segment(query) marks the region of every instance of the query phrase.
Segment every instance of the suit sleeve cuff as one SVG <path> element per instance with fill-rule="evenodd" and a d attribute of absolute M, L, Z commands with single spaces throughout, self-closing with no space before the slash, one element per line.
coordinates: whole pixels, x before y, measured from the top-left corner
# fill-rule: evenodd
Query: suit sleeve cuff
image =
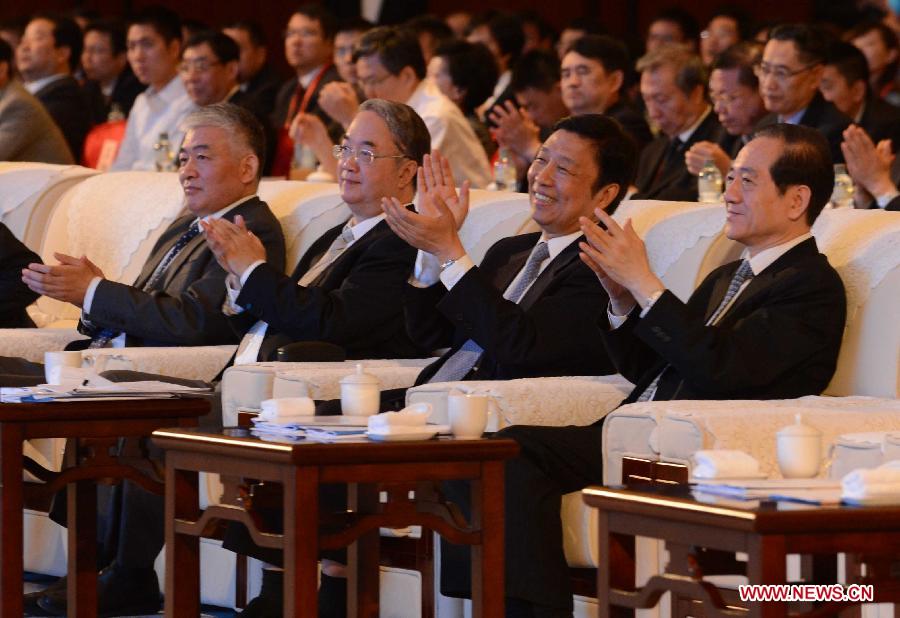
<path fill-rule="evenodd" d="M 475 266 L 474 262 L 466 253 L 450 265 L 440 275 L 441 281 L 448 291 L 451 290 L 468 271 Z"/>
<path fill-rule="evenodd" d="M 250 265 L 242 274 L 239 279 L 239 287 L 237 291 L 239 292 L 241 288 L 245 285 L 247 280 L 254 270 L 260 265 L 265 263 L 265 260 L 257 260 Z"/>
<path fill-rule="evenodd" d="M 628 320 L 629 314 L 622 316 L 617 315 L 613 313 L 611 306 L 608 302 L 607 309 L 607 315 L 610 327 L 610 330 L 614 330 L 618 328 L 624 324 Z"/>
<path fill-rule="evenodd" d="M 90 282 L 85 294 L 82 307 L 85 314 L 90 314 L 92 304 L 96 290 L 102 278 L 96 275 Z"/>

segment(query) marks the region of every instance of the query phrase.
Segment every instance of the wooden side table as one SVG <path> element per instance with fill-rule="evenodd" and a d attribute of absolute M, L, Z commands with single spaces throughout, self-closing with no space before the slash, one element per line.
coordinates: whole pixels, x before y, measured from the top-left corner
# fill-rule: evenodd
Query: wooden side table
<path fill-rule="evenodd" d="M 166 616 L 171 618 L 199 614 L 199 537 L 209 534 L 219 520 L 243 522 L 258 546 L 283 549 L 285 573 L 284 616 L 317 616 L 317 563 L 320 550 L 349 547 L 348 615 L 372 617 L 378 615 L 379 528 L 418 525 L 436 531 L 452 542 L 472 545 L 473 616 L 503 617 L 504 609 L 504 461 L 517 455 L 518 444 L 509 439 L 483 440 L 438 439 L 426 441 L 381 443 L 361 439 L 331 443 L 301 442 L 292 444 L 263 441 L 238 428 L 217 435 L 191 430 L 162 430 L 153 433 L 154 442 L 166 450 Z M 284 530 L 281 535 L 262 530 L 244 502 L 226 489 L 222 504 L 208 507 L 201 516 L 198 505 L 197 478 L 200 471 L 280 483 L 284 488 Z M 436 482 L 457 479 L 472 480 L 472 519 L 467 524 L 455 508 L 443 502 L 435 489 Z M 346 513 L 319 515 L 319 485 L 329 483 L 348 484 L 351 506 Z M 387 492 L 387 502 L 379 502 L 379 492 Z"/>
<path fill-rule="evenodd" d="M 702 601 L 704 616 L 788 616 L 788 604 L 782 602 L 756 602 L 746 604 L 746 611 L 727 607 L 718 588 L 703 579 L 701 554 L 705 549 L 748 553 L 748 560 L 745 566 L 749 584 L 786 584 L 786 554 L 835 555 L 844 552 L 864 555 L 882 564 L 900 555 L 900 506 L 879 506 L 879 507 L 815 506 L 787 502 L 738 501 L 693 494 L 688 487 L 641 488 L 641 491 L 626 488 L 599 488 L 584 489 L 583 496 L 588 505 L 598 508 L 599 513 L 599 553 L 602 561 L 598 569 L 599 616 L 604 617 L 632 613 L 631 610 L 655 607 L 663 593 L 672 592 L 677 597 Z M 626 535 L 627 537 L 644 536 L 665 541 L 671 557 L 664 573 L 651 577 L 643 587 L 635 588 L 632 573 L 629 587 L 621 582 L 621 574 L 612 574 L 608 558 L 614 536 Z M 873 569 L 871 574 L 855 583 L 874 585 L 875 602 L 895 602 L 900 600 L 900 586 L 887 569 Z M 849 602 L 830 602 L 815 609 L 815 615 L 830 615 L 853 604 Z M 616 586 L 612 577 L 620 576 Z"/>
<path fill-rule="evenodd" d="M 145 436 L 162 427 L 196 427 L 198 417 L 210 411 L 209 401 L 198 398 L 172 398 L 174 399 L 74 401 L 46 403 L 0 404 L 0 481 L 2 488 L 0 511 L 0 528 L 3 532 L 0 542 L 0 616 L 23 616 L 23 506 L 24 494 L 23 471 L 28 470 L 46 483 L 32 487 L 37 492 L 51 495 L 71 483 L 68 494 L 68 600 L 69 616 L 91 618 L 97 616 L 96 579 L 96 481 L 103 479 L 119 479 L 130 480 L 151 491 L 162 493 L 161 483 L 110 455 L 119 438 Z M 46 470 L 23 455 L 23 440 L 42 438 L 72 438 L 75 447 L 67 449 L 64 467 L 57 473 Z"/>

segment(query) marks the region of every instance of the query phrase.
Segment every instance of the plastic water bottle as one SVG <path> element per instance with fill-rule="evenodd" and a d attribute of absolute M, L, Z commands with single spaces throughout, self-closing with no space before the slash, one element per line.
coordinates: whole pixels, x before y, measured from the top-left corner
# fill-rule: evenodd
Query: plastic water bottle
<path fill-rule="evenodd" d="M 163 172 L 174 171 L 173 160 L 173 155 L 170 142 L 169 137 L 167 132 L 161 132 L 156 143 L 154 144 L 153 148 L 155 152 L 155 163 L 156 171 Z"/>
<path fill-rule="evenodd" d="M 848 172 L 845 164 L 834 164 L 834 186 L 831 198 L 831 203 L 834 208 L 852 208 L 853 204 L 854 186 L 853 181 Z"/>
<path fill-rule="evenodd" d="M 493 182 L 491 186 L 491 190 L 502 191 L 515 191 L 517 184 L 517 173 L 515 165 L 511 159 L 509 151 L 506 147 L 500 147 L 497 159 L 493 167 Z"/>
<path fill-rule="evenodd" d="M 317 168 L 318 161 L 313 151 L 301 142 L 297 141 L 294 146 L 294 153 L 292 163 L 292 167 L 309 171 L 313 171 Z"/>
<path fill-rule="evenodd" d="M 699 201 L 703 203 L 717 203 L 721 201 L 723 184 L 723 178 L 719 170 L 714 163 L 712 159 L 707 159 L 704 164 L 699 173 L 698 180 L 698 187 Z"/>

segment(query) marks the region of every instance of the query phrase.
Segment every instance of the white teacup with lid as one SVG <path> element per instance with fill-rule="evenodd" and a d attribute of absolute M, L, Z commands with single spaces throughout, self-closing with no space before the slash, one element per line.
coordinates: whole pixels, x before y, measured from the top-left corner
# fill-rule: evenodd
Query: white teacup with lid
<path fill-rule="evenodd" d="M 802 415 L 798 413 L 795 417 L 795 424 L 784 427 L 776 433 L 776 451 L 779 468 L 784 478 L 813 478 L 818 474 L 821 463 L 822 432 L 815 428 L 802 422 Z"/>
<path fill-rule="evenodd" d="M 358 416 L 370 416 L 378 413 L 380 406 L 380 382 L 374 375 L 364 372 L 362 364 L 356 364 L 356 372 L 340 379 L 341 389 L 341 407 L 343 415 Z"/>

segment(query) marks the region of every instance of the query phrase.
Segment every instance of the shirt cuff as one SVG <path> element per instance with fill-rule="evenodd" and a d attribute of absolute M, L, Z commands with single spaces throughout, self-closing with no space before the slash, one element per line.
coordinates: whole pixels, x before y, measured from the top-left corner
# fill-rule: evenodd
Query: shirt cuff
<path fill-rule="evenodd" d="M 257 260 L 250 265 L 243 273 L 240 277 L 239 281 L 238 292 L 245 285 L 247 280 L 254 270 L 260 265 L 265 263 L 265 260 Z"/>
<path fill-rule="evenodd" d="M 607 308 L 607 313 L 608 321 L 610 326 L 610 330 L 614 330 L 620 327 L 626 322 L 628 318 L 628 314 L 621 316 L 615 314 L 612 310 L 611 303 L 608 303 Z"/>
<path fill-rule="evenodd" d="M 223 303 L 222 310 L 223 314 L 230 316 L 237 315 L 245 310 L 236 303 L 237 299 L 240 294 L 241 288 L 240 282 L 237 277 L 229 273 L 226 277 L 225 283 L 226 291 L 225 301 Z"/>
<path fill-rule="evenodd" d="M 469 270 L 475 266 L 473 261 L 466 253 L 440 273 L 440 280 L 449 292 L 458 282 Z"/>
<path fill-rule="evenodd" d="M 894 199 L 900 195 L 900 191 L 894 190 L 894 191 L 883 195 L 877 196 L 876 199 L 877 206 L 882 209 L 885 209 L 888 204 Z"/>
<path fill-rule="evenodd" d="M 639 315 L 640 318 L 644 318 L 646 315 L 652 308 L 665 291 L 664 289 L 654 292 L 648 299 L 647 304 L 641 311 Z"/>
<path fill-rule="evenodd" d="M 83 301 L 83 306 L 82 304 L 83 313 L 90 314 L 93 300 L 97 287 L 102 279 L 101 277 L 95 276 L 88 285 Z"/>
<path fill-rule="evenodd" d="M 408 282 L 415 287 L 422 288 L 427 288 L 437 283 L 440 279 L 440 264 L 437 258 L 432 254 L 419 250 L 415 262 L 413 273 Z"/>

